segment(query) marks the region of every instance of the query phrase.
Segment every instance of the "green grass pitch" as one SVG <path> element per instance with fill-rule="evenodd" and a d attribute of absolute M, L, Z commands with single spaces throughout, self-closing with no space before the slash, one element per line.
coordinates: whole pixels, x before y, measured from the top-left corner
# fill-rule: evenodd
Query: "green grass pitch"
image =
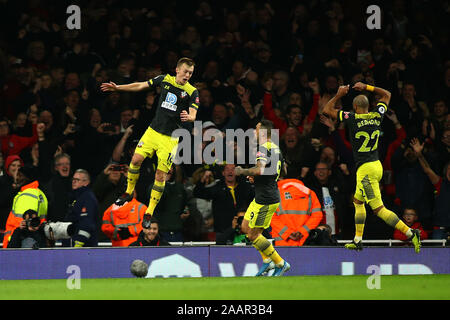
<path fill-rule="evenodd" d="M 369 276 L 286 276 L 277 278 L 267 277 L 256 278 L 250 277 L 244 277 L 222 278 L 218 277 L 192 278 L 154 278 L 142 279 L 138 278 L 104 279 L 81 279 L 80 289 L 67 289 L 67 280 L 63 279 L 53 280 L 0 280 L 0 299 L 9 299 L 20 300 L 25 299 L 54 300 L 66 299 L 75 300 L 79 299 L 112 300 L 116 299 L 125 300 L 131 299 L 160 300 L 345 300 L 349 299 L 368 300 L 389 300 L 393 299 L 408 300 L 450 300 L 450 275 L 398 276 L 381 276 L 379 284 L 380 288 L 368 289 L 367 284 Z"/>

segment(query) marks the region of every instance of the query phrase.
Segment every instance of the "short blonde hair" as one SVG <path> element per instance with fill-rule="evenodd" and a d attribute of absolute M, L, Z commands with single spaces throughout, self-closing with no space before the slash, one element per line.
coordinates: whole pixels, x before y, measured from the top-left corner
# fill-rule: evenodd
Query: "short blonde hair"
<path fill-rule="evenodd" d="M 186 57 L 182 57 L 184 58 L 180 58 L 177 63 L 177 67 L 179 67 L 183 64 L 185 64 L 189 66 L 189 67 L 194 66 L 195 66 L 195 63 L 193 59 Z"/>

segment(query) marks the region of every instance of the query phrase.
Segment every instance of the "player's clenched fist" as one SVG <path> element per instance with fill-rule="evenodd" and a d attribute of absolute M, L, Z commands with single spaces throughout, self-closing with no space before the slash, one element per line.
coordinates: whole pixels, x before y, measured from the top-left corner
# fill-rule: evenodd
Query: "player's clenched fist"
<path fill-rule="evenodd" d="M 349 85 L 345 85 L 347 86 L 340 86 L 338 89 L 337 96 L 343 96 L 347 95 L 348 91 L 349 93 L 349 87 L 350 89 Z"/>

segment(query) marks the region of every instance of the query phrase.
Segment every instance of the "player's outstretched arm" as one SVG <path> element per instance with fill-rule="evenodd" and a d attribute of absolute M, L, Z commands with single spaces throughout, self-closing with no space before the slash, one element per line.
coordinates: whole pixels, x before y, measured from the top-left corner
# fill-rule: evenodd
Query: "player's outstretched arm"
<path fill-rule="evenodd" d="M 120 91 L 124 91 L 135 92 L 147 89 L 149 87 L 148 82 L 137 82 L 129 84 L 123 85 L 118 85 L 113 82 L 108 82 L 110 83 L 102 83 L 100 87 L 101 91 L 106 92 Z"/>
<path fill-rule="evenodd" d="M 237 176 L 242 175 L 249 176 L 253 176 L 262 175 L 263 171 L 264 173 L 265 163 L 266 165 L 265 161 L 262 161 L 258 160 L 255 166 L 247 169 L 241 168 L 243 167 L 237 166 L 235 168 L 235 173 Z"/>
<path fill-rule="evenodd" d="M 327 104 L 325 106 L 322 112 L 335 119 L 339 118 L 338 117 L 338 110 L 335 108 L 337 101 L 347 94 L 349 90 L 349 85 L 345 85 L 347 86 L 340 86 L 336 95 L 336 96 L 329 100 Z"/>
<path fill-rule="evenodd" d="M 373 92 L 381 97 L 379 101 L 384 103 L 388 106 L 391 98 L 391 94 L 389 91 L 382 88 L 369 85 L 359 82 L 357 82 L 352 88 L 358 91 L 368 91 Z"/>

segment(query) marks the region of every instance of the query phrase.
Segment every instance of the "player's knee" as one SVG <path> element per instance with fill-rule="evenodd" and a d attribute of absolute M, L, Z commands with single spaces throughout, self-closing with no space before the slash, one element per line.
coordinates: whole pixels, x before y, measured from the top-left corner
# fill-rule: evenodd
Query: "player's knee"
<path fill-rule="evenodd" d="M 244 219 L 243 218 L 241 225 L 240 224 L 240 229 L 242 233 L 247 235 L 250 230 L 249 225 L 248 227 L 248 222 Z"/>
<path fill-rule="evenodd" d="M 379 215 L 377 214 L 385 207 L 382 205 L 380 206 L 378 206 L 375 208 L 372 207 L 372 209 L 375 215 Z"/>
<path fill-rule="evenodd" d="M 253 228 L 249 228 L 248 226 L 248 232 L 245 232 L 246 235 L 248 239 L 252 242 L 256 240 L 262 233 L 263 232 L 259 229 Z"/>
<path fill-rule="evenodd" d="M 370 200 L 369 205 L 376 216 L 384 207 L 384 204 L 379 200 L 375 199 L 371 201 Z"/>
<path fill-rule="evenodd" d="M 133 166 L 138 167 L 140 167 L 144 159 L 144 157 L 138 154 L 135 154 L 132 158 L 131 162 Z"/>
<path fill-rule="evenodd" d="M 247 232 L 249 233 L 246 233 L 247 238 L 252 242 L 254 242 L 258 237 L 257 235 L 250 233 L 252 232 Z"/>
<path fill-rule="evenodd" d="M 160 182 L 164 182 L 166 178 L 167 175 L 168 174 L 163 171 L 157 169 L 155 175 L 155 179 Z"/>

